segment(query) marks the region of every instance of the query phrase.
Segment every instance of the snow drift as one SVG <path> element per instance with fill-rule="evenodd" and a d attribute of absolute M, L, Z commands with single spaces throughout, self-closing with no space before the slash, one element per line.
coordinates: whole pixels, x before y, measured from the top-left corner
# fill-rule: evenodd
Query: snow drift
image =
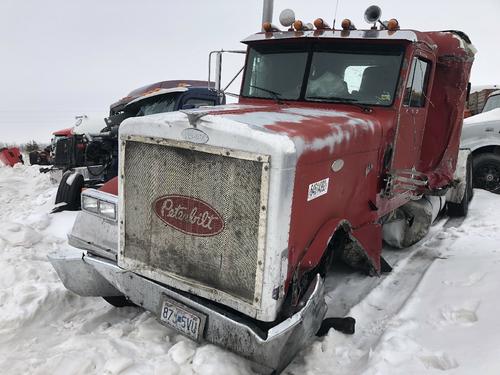
<path fill-rule="evenodd" d="M 499 374 L 500 368 L 497 353 L 500 346 L 500 333 L 496 330 L 500 307 L 497 297 L 500 274 L 497 269 L 500 264 L 500 196 L 476 190 L 468 218 L 463 222 L 442 220 L 435 224 L 428 236 L 418 244 L 406 250 L 384 249 L 384 256 L 394 267 L 393 272 L 381 278 L 368 278 L 354 274 L 338 274 L 327 279 L 329 316 L 348 314 L 357 319 L 357 333 L 350 337 L 333 331 L 302 352 L 283 373 L 288 374 L 440 374 L 444 371 L 455 374 Z M 116 309 L 99 298 L 80 298 L 65 289 L 46 258 L 48 253 L 66 245 L 66 234 L 73 224 L 75 212 L 50 213 L 57 188 L 46 175 L 40 174 L 37 167 L 17 165 L 13 168 L 0 167 L 0 351 L 0 367 L 4 374 L 252 374 L 250 364 L 237 356 L 212 345 L 197 344 L 158 323 L 154 315 L 134 307 Z"/>

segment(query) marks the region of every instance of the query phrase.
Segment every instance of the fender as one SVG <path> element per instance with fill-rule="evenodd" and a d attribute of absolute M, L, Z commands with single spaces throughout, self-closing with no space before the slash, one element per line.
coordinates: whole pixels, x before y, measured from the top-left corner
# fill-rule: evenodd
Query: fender
<path fill-rule="evenodd" d="M 324 224 L 317 233 L 300 262 L 300 274 L 302 274 L 318 265 L 328 247 L 330 241 L 338 230 L 342 229 L 347 233 L 351 240 L 355 241 L 363 251 L 373 267 L 376 274 L 380 273 L 380 261 L 382 246 L 382 234 L 381 225 L 376 223 L 367 224 L 358 228 L 353 229 L 350 223 L 346 219 L 332 218 Z"/>
<path fill-rule="evenodd" d="M 487 147 L 495 146 L 500 147 L 500 134 L 491 134 L 486 133 L 486 136 L 482 137 L 476 137 L 467 139 L 463 139 L 460 145 L 461 148 L 465 148 L 470 149 L 471 152 L 474 152 L 482 148 Z"/>

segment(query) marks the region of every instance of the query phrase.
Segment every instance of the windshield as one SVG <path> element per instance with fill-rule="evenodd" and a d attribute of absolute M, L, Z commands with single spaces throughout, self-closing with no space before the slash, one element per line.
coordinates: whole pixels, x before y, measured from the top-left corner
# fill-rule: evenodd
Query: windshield
<path fill-rule="evenodd" d="M 500 95 L 495 95 L 489 97 L 484 107 L 482 112 L 484 113 L 485 112 L 493 110 L 493 109 L 500 108 Z"/>
<path fill-rule="evenodd" d="M 154 96 L 140 101 L 132 104 L 127 107 L 126 111 L 133 114 L 135 117 L 174 111 L 176 104 L 178 98 L 180 93 L 168 93 L 170 94 L 158 95 Z"/>
<path fill-rule="evenodd" d="M 242 91 L 243 97 L 270 98 L 282 100 L 301 100 L 317 102 L 341 102 L 388 106 L 393 103 L 404 51 L 402 46 L 375 45 L 371 44 L 343 45 L 338 43 L 334 46 L 319 42 L 275 45 L 255 45 L 250 48 Z"/>

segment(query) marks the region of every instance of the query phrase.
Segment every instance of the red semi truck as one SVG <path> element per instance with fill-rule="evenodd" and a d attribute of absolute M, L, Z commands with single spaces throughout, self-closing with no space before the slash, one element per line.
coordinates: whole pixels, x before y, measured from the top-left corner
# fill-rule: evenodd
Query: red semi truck
<path fill-rule="evenodd" d="M 313 27 L 292 18 L 289 10 L 280 17 L 287 30 L 281 30 L 265 21 L 263 31 L 246 38 L 247 52 L 239 103 L 128 119 L 120 127 L 119 176 L 99 190 L 87 189 L 82 194 L 82 210 L 69 237 L 72 247 L 49 257 L 66 287 L 82 296 L 101 296 L 116 305 L 132 302 L 156 314 L 161 322 L 195 340 L 208 341 L 234 351 L 270 370 L 282 370 L 299 350 L 310 342 L 325 317 L 324 278 L 333 262 L 343 262 L 369 275 L 379 275 L 383 269 L 382 241 L 404 247 L 423 238 L 440 208 L 446 204 L 449 214 L 465 215 L 471 194 L 469 151 L 458 150 L 469 77 L 475 51 L 466 34 L 457 31 L 427 32 L 401 29 L 394 19 L 367 30 L 357 30 L 349 20 L 343 20 L 341 30 L 331 28 L 320 18 Z M 377 23 L 380 10 L 370 7 L 365 18 Z"/>

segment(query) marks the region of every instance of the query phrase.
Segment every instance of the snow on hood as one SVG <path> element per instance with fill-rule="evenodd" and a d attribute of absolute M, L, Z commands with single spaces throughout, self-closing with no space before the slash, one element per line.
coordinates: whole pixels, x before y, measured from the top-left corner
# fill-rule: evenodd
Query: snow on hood
<path fill-rule="evenodd" d="M 371 139 L 376 140 L 368 144 L 377 144 L 381 136 L 380 122 L 369 114 L 362 113 L 358 110 L 346 111 L 277 105 L 251 105 L 231 104 L 217 107 L 206 107 L 190 110 L 166 113 L 125 120 L 120 129 L 120 134 L 133 135 L 141 134 L 147 136 L 168 137 L 175 136 L 176 132 L 175 128 L 186 128 L 191 121 L 195 121 L 213 140 L 213 134 L 226 131 L 228 135 L 232 133 L 235 144 L 224 146 L 238 148 L 238 137 L 244 138 L 246 142 L 256 141 L 275 137 L 276 141 L 285 138 L 292 141 L 298 154 L 308 150 L 317 151 L 328 147 L 331 153 L 337 146 L 342 145 L 347 149 L 347 144 L 357 138 L 366 140 Z M 365 152 L 369 149 L 365 141 Z M 348 151 L 356 152 L 354 148 Z"/>

